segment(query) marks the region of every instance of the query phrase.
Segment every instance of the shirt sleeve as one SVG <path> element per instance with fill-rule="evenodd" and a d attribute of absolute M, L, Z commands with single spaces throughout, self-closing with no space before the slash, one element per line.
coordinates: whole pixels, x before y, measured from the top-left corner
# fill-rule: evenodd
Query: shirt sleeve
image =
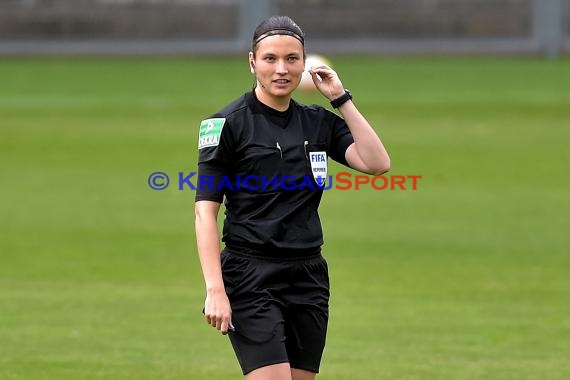
<path fill-rule="evenodd" d="M 329 111 L 327 111 L 329 119 L 329 125 L 331 125 L 331 143 L 329 149 L 329 156 L 335 161 L 348 167 L 348 163 L 346 160 L 346 151 L 348 148 L 354 141 L 353 137 L 344 119 Z"/>
<path fill-rule="evenodd" d="M 200 125 L 198 148 L 198 180 L 195 201 L 207 200 L 222 203 L 224 195 L 224 188 L 220 185 L 224 177 L 228 176 L 231 170 L 231 165 L 233 161 L 234 146 L 230 128 L 225 118 L 221 117 L 214 117 L 202 121 Z"/>

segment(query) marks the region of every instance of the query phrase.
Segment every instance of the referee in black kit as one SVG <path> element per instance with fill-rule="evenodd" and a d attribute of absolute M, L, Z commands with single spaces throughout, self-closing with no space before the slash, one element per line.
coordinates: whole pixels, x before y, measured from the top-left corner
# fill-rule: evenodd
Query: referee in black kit
<path fill-rule="evenodd" d="M 327 263 L 321 255 L 322 231 L 318 214 L 328 157 L 358 171 L 375 175 L 389 171 L 390 159 L 380 139 L 352 101 L 352 95 L 344 88 L 335 71 L 326 66 L 311 67 L 309 71 L 317 88 L 340 113 L 342 118 L 320 106 L 305 106 L 292 100 L 292 93 L 299 85 L 305 62 L 304 33 L 288 16 L 274 16 L 263 21 L 255 30 L 249 55 L 250 69 L 256 80 L 254 88 L 208 119 L 202 121 L 199 133 L 198 176 L 212 180 L 197 191 L 195 204 L 197 245 L 206 287 L 204 314 L 207 323 L 229 337 L 243 372 L 247 380 L 313 380 L 318 372 L 325 344 L 328 318 L 329 284 Z M 226 209 L 222 240 L 226 247 L 221 251 L 216 219 L 224 197 Z M 301 186 L 308 178 L 314 182 L 309 186 Z"/>

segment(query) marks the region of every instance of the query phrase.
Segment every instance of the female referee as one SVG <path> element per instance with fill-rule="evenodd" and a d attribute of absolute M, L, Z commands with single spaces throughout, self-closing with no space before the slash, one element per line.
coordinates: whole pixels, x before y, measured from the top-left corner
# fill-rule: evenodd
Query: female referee
<path fill-rule="evenodd" d="M 321 255 L 323 239 L 318 210 L 329 158 L 362 172 L 377 175 L 390 170 L 390 159 L 380 139 L 352 101 L 352 95 L 343 86 L 336 72 L 324 65 L 308 69 L 316 86 L 342 117 L 320 106 L 305 106 L 292 100 L 292 94 L 300 82 L 305 62 L 304 33 L 294 21 L 285 16 L 273 16 L 261 23 L 254 32 L 249 59 L 250 69 L 256 80 L 254 88 L 200 124 L 198 174 L 200 183 L 195 204 L 197 246 L 206 287 L 206 295 L 204 311 L 206 322 L 223 334 L 228 334 L 245 378 L 249 380 L 312 380 L 318 372 L 325 342 L 328 321 L 329 283 L 327 263 Z M 226 247 L 220 252 L 220 240 L 216 222 L 219 209 L 225 198 L 226 209 L 222 240 Z"/>

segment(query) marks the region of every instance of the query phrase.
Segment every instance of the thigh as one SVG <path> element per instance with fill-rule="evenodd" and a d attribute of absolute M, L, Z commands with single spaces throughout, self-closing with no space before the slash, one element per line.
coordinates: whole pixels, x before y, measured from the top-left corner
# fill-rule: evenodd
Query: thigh
<path fill-rule="evenodd" d="M 296 378 L 292 375 L 292 371 L 288 363 L 280 363 L 282 364 L 277 364 L 263 367 L 255 370 L 246 375 L 246 380 L 268 380 L 266 379 L 275 380 L 295 380 Z M 301 380 L 301 378 L 297 380 Z"/>
<path fill-rule="evenodd" d="M 309 371 L 292 368 L 291 369 L 291 374 L 292 380 L 314 380 L 317 374 L 313 372 Z"/>

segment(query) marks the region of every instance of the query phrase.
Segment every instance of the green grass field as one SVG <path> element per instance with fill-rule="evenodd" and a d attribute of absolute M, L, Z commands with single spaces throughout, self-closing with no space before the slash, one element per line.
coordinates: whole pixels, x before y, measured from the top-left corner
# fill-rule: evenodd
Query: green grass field
<path fill-rule="evenodd" d="M 422 174 L 417 191 L 327 191 L 321 207 L 326 243 L 323 251 L 331 269 L 332 293 L 330 330 L 320 380 L 542 379 L 563 380 L 570 378 L 570 176 L 570 61 L 511 58 L 411 58 L 331 57 L 345 85 L 353 91 L 355 101 L 381 135 L 392 156 L 392 175 Z M 0 65 L 0 379 L 67 380 L 241 379 L 239 368 L 227 339 L 215 333 L 202 319 L 204 289 L 194 241 L 192 190 L 151 191 L 146 182 L 150 173 L 163 170 L 176 180 L 176 173 L 196 170 L 197 124 L 252 86 L 245 56 L 238 59 L 2 59 Z M 312 94 L 297 94 L 298 101 L 325 104 L 324 99 Z M 333 165 L 333 174 L 344 169 Z"/>

